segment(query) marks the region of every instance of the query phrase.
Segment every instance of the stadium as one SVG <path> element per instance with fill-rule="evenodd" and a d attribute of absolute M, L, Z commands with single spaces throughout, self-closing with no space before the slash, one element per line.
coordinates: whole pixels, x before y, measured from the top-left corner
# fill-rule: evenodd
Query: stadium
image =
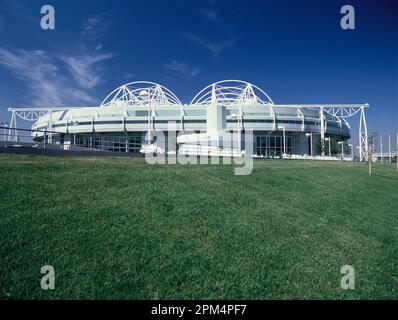
<path fill-rule="evenodd" d="M 94 150 L 135 153 L 157 152 L 193 154 L 224 155 L 244 156 L 246 147 L 242 135 L 248 131 L 253 132 L 253 156 L 270 158 L 279 157 L 293 158 L 302 157 L 317 157 L 315 143 L 324 142 L 333 137 L 339 141 L 346 141 L 351 137 L 350 126 L 346 119 L 360 112 L 359 141 L 360 161 L 367 157 L 367 134 L 364 110 L 368 104 L 297 104 L 291 105 L 274 103 L 273 99 L 263 90 L 251 83 L 237 80 L 224 80 L 209 85 L 200 91 L 189 104 L 183 104 L 173 92 L 158 83 L 142 81 L 127 83 L 115 89 L 104 99 L 100 106 L 92 107 L 78 107 L 9 109 L 12 113 L 10 135 L 16 124 L 16 117 L 33 121 L 32 132 L 34 141 L 59 144 L 65 149 L 82 148 Z M 156 134 L 159 130 L 167 136 L 178 135 L 175 149 L 170 143 L 163 146 L 157 145 Z M 234 138 L 227 144 L 222 142 L 222 138 L 227 133 Z M 317 156 L 325 156 L 325 151 L 321 151 Z M 209 146 L 203 149 L 203 144 Z"/>

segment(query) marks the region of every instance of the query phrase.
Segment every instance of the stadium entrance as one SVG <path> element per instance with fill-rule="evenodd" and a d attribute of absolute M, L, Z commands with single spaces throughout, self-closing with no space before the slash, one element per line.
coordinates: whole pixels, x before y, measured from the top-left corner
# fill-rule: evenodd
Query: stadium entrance
<path fill-rule="evenodd" d="M 271 158 L 280 156 L 284 154 L 294 154 L 294 140 L 292 136 L 285 136 L 285 138 L 282 136 L 262 135 L 256 137 L 256 152 L 257 156 L 267 157 Z"/>

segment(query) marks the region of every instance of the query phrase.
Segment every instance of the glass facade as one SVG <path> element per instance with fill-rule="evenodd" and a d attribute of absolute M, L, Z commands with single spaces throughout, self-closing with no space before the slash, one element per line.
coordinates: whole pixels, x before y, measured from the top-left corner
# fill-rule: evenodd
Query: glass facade
<path fill-rule="evenodd" d="M 142 140 L 141 136 L 116 137 L 112 136 L 91 136 L 93 137 L 85 136 L 76 136 L 73 144 L 77 147 L 93 150 L 119 152 L 124 152 L 139 153 L 142 145 Z"/>
<path fill-rule="evenodd" d="M 75 144 L 72 139 L 72 145 L 91 150 L 106 151 L 139 153 L 143 142 L 143 136 L 129 136 L 125 137 L 119 136 L 86 136 L 76 135 Z M 265 135 L 260 134 L 255 136 L 255 147 L 254 152 L 259 156 L 272 158 L 281 156 L 284 152 L 284 142 L 283 135 Z M 285 141 L 286 139 L 286 154 L 295 154 L 295 139 L 290 135 L 286 134 Z"/>
<path fill-rule="evenodd" d="M 256 136 L 256 153 L 258 156 L 271 157 L 281 156 L 284 152 L 284 140 L 282 135 L 280 136 Z M 292 136 L 286 135 L 285 139 L 286 141 L 286 154 L 294 154 L 294 140 Z"/>

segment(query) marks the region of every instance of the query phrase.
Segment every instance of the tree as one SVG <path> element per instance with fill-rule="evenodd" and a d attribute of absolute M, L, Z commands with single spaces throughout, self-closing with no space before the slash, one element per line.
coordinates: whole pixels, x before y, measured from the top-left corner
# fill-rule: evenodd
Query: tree
<path fill-rule="evenodd" d="M 326 154 L 325 145 L 325 141 L 322 141 L 321 137 L 319 137 L 316 142 L 315 145 L 315 154 L 319 154 L 318 155 L 322 154 L 322 153 L 324 150 Z"/>
<path fill-rule="evenodd" d="M 330 148 L 331 150 L 329 151 L 329 141 L 324 141 L 322 144 L 321 138 L 318 139 L 315 145 L 315 149 L 317 154 L 322 154 L 323 150 L 327 156 L 329 153 L 333 156 L 337 156 L 335 155 L 341 154 L 341 146 L 338 142 L 343 141 L 343 148 L 344 154 L 351 154 L 351 148 L 348 144 L 347 140 L 341 140 L 341 137 L 331 135 L 326 138 L 330 138 Z"/>

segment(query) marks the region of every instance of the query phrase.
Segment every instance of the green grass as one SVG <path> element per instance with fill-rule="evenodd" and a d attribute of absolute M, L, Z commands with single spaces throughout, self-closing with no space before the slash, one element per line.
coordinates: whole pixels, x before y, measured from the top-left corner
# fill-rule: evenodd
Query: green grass
<path fill-rule="evenodd" d="M 368 176 L 366 164 L 298 161 L 255 161 L 252 174 L 248 176 L 233 176 L 233 166 L 223 165 L 147 165 L 143 159 L 121 158 L 84 158 L 1 155 L 0 160 L 0 295 L 4 299 L 272 299 L 398 299 L 398 173 L 392 164 L 374 166 L 374 176 Z M 41 290 L 40 285 L 40 268 L 47 264 L 54 266 L 56 273 L 56 290 Z M 340 268 L 346 264 L 354 266 L 356 275 L 356 290 L 340 289 Z"/>

